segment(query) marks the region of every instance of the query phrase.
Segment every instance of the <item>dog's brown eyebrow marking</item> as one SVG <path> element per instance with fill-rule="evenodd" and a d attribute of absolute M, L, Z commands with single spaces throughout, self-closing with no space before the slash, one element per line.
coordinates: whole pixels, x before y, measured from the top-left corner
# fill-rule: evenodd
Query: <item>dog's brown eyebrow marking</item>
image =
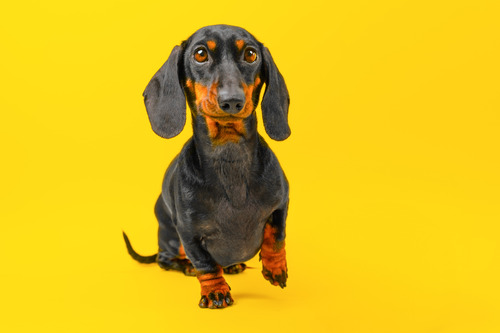
<path fill-rule="evenodd" d="M 193 83 L 191 79 L 187 79 L 186 82 L 186 86 L 189 90 L 193 91 Z"/>
<path fill-rule="evenodd" d="M 236 40 L 235 43 L 239 51 L 241 51 L 244 45 L 244 41 L 242 40 Z"/>
<path fill-rule="evenodd" d="M 207 45 L 210 50 L 213 51 L 214 51 L 214 50 L 216 46 L 216 42 L 212 40 L 208 40 L 210 41 L 207 41 Z"/>
<path fill-rule="evenodd" d="M 259 75 L 257 75 L 254 82 L 254 86 L 257 87 L 261 82 Z"/>

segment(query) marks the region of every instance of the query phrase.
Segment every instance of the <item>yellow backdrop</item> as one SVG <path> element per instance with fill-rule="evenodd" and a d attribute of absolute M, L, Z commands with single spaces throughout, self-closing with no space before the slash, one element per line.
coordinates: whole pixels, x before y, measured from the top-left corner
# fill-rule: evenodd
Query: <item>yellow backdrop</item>
<path fill-rule="evenodd" d="M 499 83 L 500 73 L 500 9 L 497 1 L 278 1 L 88 1 L 30 1 L 2 3 L 0 14 L 0 143 L 0 225 L 0 332 L 195 332 L 210 331 L 251 332 L 294 332 L 311 328 L 321 332 L 500 332 L 500 225 L 500 115 Z M 289 277 L 287 289 L 275 288 L 261 277 L 259 262 L 254 258 L 245 274 L 228 277 L 236 305 L 221 311 L 200 310 L 198 280 L 135 262 L 127 255 L 120 231 L 127 231 L 136 249 L 145 255 L 156 252 L 156 222 L 152 211 L 165 168 L 191 134 L 190 123 L 181 135 L 168 141 L 157 137 L 150 128 L 141 94 L 152 75 L 165 61 L 171 49 L 201 26 L 220 23 L 243 26 L 267 45 L 286 80 L 291 96 L 290 121 L 292 136 L 284 142 L 273 142 L 265 136 L 285 169 L 292 188 L 287 233 Z"/>

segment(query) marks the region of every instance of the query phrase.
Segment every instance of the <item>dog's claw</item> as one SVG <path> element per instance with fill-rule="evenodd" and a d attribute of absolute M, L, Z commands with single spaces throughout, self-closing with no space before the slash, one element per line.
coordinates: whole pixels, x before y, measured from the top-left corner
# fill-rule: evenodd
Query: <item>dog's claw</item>
<path fill-rule="evenodd" d="M 199 307 L 202 308 L 207 308 L 208 306 L 208 300 L 206 296 L 202 296 L 199 303 Z"/>
<path fill-rule="evenodd" d="M 215 293 L 211 293 L 208 295 L 209 301 L 209 308 L 213 309 L 218 307 L 218 300 L 216 298 Z"/>
<path fill-rule="evenodd" d="M 278 277 L 278 280 L 274 279 L 280 284 L 278 285 L 282 288 L 285 288 L 286 286 L 286 282 L 288 275 L 286 271 L 283 271 L 281 275 L 281 276 Z"/>
<path fill-rule="evenodd" d="M 226 304 L 229 306 L 233 304 L 234 302 L 229 292 L 228 292 L 225 297 Z"/>
<path fill-rule="evenodd" d="M 216 293 L 212 292 L 213 293 L 209 293 L 208 297 L 204 295 L 201 299 L 199 303 L 200 308 L 209 308 L 211 309 L 224 308 L 233 304 L 234 302 L 229 292 L 226 293 L 226 295 L 220 292 Z"/>
<path fill-rule="evenodd" d="M 222 307 L 225 301 L 225 297 L 222 293 L 218 293 L 218 301 L 217 305 L 218 307 Z"/>
<path fill-rule="evenodd" d="M 279 286 L 282 288 L 286 288 L 286 281 L 288 277 L 288 274 L 286 268 L 279 273 L 279 272 L 274 274 L 270 271 L 264 267 L 263 268 L 262 273 L 265 279 L 269 281 L 272 285 Z"/>

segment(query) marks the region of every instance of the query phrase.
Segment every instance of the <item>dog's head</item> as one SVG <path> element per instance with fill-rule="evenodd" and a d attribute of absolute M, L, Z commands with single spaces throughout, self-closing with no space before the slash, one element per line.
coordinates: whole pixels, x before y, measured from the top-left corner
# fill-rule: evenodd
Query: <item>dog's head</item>
<path fill-rule="evenodd" d="M 270 137 L 276 140 L 285 140 L 290 134 L 288 118 L 289 95 L 283 78 L 276 66 L 268 49 L 242 28 L 224 25 L 203 27 L 179 46 L 175 46 L 166 62 L 150 81 L 144 92 L 145 104 L 153 130 L 161 137 L 170 138 L 179 134 L 184 127 L 186 116 L 186 99 L 195 118 L 202 117 L 206 123 L 208 136 L 214 143 L 237 142 L 246 132 L 244 120 L 253 115 L 259 99 L 260 91 L 265 82 L 266 87 L 262 102 L 263 120 L 266 131 Z"/>

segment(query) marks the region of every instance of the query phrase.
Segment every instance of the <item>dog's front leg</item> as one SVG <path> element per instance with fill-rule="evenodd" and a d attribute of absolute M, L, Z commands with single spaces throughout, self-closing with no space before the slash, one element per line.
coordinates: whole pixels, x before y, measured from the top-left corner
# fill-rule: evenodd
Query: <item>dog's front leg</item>
<path fill-rule="evenodd" d="M 286 282 L 288 275 L 285 247 L 285 226 L 288 204 L 286 206 L 273 212 L 268 222 L 266 223 L 264 231 L 264 239 L 261 247 L 260 258 L 262 261 L 263 268 L 262 273 L 265 279 L 270 281 L 271 284 L 283 288 L 286 286 Z"/>
<path fill-rule="evenodd" d="M 230 288 L 223 276 L 223 271 L 222 267 L 218 266 L 216 271 L 212 273 L 205 273 L 199 272 L 197 275 L 198 280 L 200 281 L 201 287 L 201 298 L 199 304 L 200 308 L 223 308 L 229 306 L 234 302 L 231 296 L 230 292 Z"/>
<path fill-rule="evenodd" d="M 202 308 L 209 308 L 213 309 L 218 308 L 224 308 L 233 304 L 234 302 L 230 293 L 230 288 L 223 276 L 223 268 L 214 261 L 206 250 L 202 246 L 200 240 L 194 239 L 189 240 L 183 240 L 183 242 L 186 254 L 190 259 L 197 272 L 197 277 L 201 286 L 201 298 L 198 305 Z"/>

